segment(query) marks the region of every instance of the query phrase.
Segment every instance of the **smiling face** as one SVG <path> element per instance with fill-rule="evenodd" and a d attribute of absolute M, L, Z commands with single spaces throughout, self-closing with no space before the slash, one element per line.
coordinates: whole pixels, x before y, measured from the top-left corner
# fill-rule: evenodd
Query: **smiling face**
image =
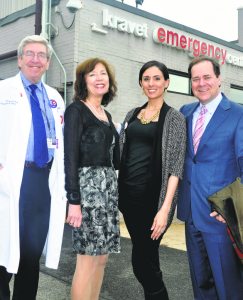
<path fill-rule="evenodd" d="M 215 99 L 220 92 L 221 78 L 220 76 L 217 77 L 214 72 L 213 66 L 211 62 L 209 61 L 203 61 L 194 65 L 191 70 L 191 77 L 192 89 L 194 96 L 198 98 L 201 103 L 206 104 Z"/>
<path fill-rule="evenodd" d="M 146 96 L 150 99 L 159 99 L 163 98 L 164 91 L 168 88 L 169 84 L 169 79 L 165 81 L 163 74 L 159 68 L 155 66 L 153 66 L 144 71 L 140 84 L 141 85 Z"/>
<path fill-rule="evenodd" d="M 88 97 L 101 97 L 107 93 L 109 89 L 109 77 L 106 69 L 104 65 L 100 63 L 98 63 L 92 71 L 85 75 L 85 77 L 88 93 Z"/>
<path fill-rule="evenodd" d="M 23 51 L 23 55 L 19 56 L 18 59 L 18 65 L 24 76 L 32 83 L 36 83 L 40 81 L 42 76 L 48 68 L 50 62 L 47 56 L 47 51 L 46 46 L 40 43 L 29 43 L 24 47 Z"/>

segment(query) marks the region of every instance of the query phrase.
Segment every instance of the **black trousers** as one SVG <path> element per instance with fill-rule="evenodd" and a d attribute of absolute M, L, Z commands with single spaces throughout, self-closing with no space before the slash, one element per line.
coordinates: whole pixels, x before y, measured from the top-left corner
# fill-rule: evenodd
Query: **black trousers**
<path fill-rule="evenodd" d="M 165 300 L 169 299 L 165 285 L 162 278 L 162 273 L 160 269 L 159 254 L 159 246 L 161 239 L 155 240 L 151 240 L 151 228 L 155 214 L 155 211 L 149 209 L 144 206 L 137 203 L 129 203 L 126 200 L 127 205 L 123 206 L 122 211 L 125 223 L 129 232 L 133 246 L 132 251 L 132 265 L 134 274 L 143 287 L 146 300 Z"/>
<path fill-rule="evenodd" d="M 21 187 L 19 205 L 19 219 L 20 241 L 20 259 L 18 271 L 14 276 L 14 282 L 13 295 L 12 299 L 17 300 L 35 300 L 38 288 L 39 274 L 39 262 L 45 243 L 49 226 L 50 208 L 50 193 L 48 184 L 49 172 L 49 168 L 34 168 L 24 168 L 23 177 Z M 0 267 L 0 300 L 10 300 L 9 282 L 13 274 L 9 274 L 4 267 Z"/>

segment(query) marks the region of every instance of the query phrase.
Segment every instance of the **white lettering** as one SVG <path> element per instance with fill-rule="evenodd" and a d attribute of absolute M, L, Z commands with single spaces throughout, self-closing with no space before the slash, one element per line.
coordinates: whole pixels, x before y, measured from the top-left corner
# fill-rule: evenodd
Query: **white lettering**
<path fill-rule="evenodd" d="M 102 25 L 109 28 L 116 29 L 119 31 L 123 32 L 127 32 L 128 34 L 132 34 L 138 37 L 147 38 L 148 36 L 148 28 L 147 24 L 140 24 L 130 21 L 127 20 L 123 18 L 116 16 L 110 15 L 107 9 L 103 9 L 103 21 Z"/>
<path fill-rule="evenodd" d="M 146 38 L 148 37 L 147 33 L 148 31 L 147 24 L 139 25 L 139 24 L 135 27 L 134 34 L 136 36 Z"/>
<path fill-rule="evenodd" d="M 112 15 L 109 15 L 108 10 L 104 9 L 103 12 L 103 26 L 105 26 L 111 28 L 115 28 L 115 26 L 113 22 L 113 18 Z"/>
<path fill-rule="evenodd" d="M 118 18 L 117 23 L 117 28 L 118 30 L 123 32 L 127 32 L 127 28 L 128 26 L 126 21 L 124 20 L 125 21 L 121 20 L 120 22 Z"/>
<path fill-rule="evenodd" d="M 237 65 L 235 66 L 243 67 L 243 57 L 238 57 L 231 54 L 227 54 L 226 57 L 226 62 L 230 64 Z"/>

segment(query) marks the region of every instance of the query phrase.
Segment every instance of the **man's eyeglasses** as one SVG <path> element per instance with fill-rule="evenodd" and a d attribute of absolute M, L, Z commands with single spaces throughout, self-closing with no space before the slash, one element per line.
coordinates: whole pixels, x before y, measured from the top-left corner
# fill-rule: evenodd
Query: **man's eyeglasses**
<path fill-rule="evenodd" d="M 24 56 L 29 57 L 33 59 L 36 55 L 37 57 L 37 58 L 41 60 L 45 60 L 49 58 L 48 57 L 46 53 L 44 52 L 38 52 L 36 53 L 30 50 L 28 50 L 24 52 L 23 55 L 26 55 Z"/>

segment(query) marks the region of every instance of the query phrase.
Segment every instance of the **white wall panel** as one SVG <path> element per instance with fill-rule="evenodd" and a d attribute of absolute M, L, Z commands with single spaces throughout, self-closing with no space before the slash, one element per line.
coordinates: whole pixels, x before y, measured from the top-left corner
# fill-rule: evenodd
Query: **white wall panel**
<path fill-rule="evenodd" d="M 36 1 L 34 0 L 0 0 L 0 19 L 5 17 L 9 15 L 10 14 L 23 9 L 34 4 L 35 4 Z"/>

